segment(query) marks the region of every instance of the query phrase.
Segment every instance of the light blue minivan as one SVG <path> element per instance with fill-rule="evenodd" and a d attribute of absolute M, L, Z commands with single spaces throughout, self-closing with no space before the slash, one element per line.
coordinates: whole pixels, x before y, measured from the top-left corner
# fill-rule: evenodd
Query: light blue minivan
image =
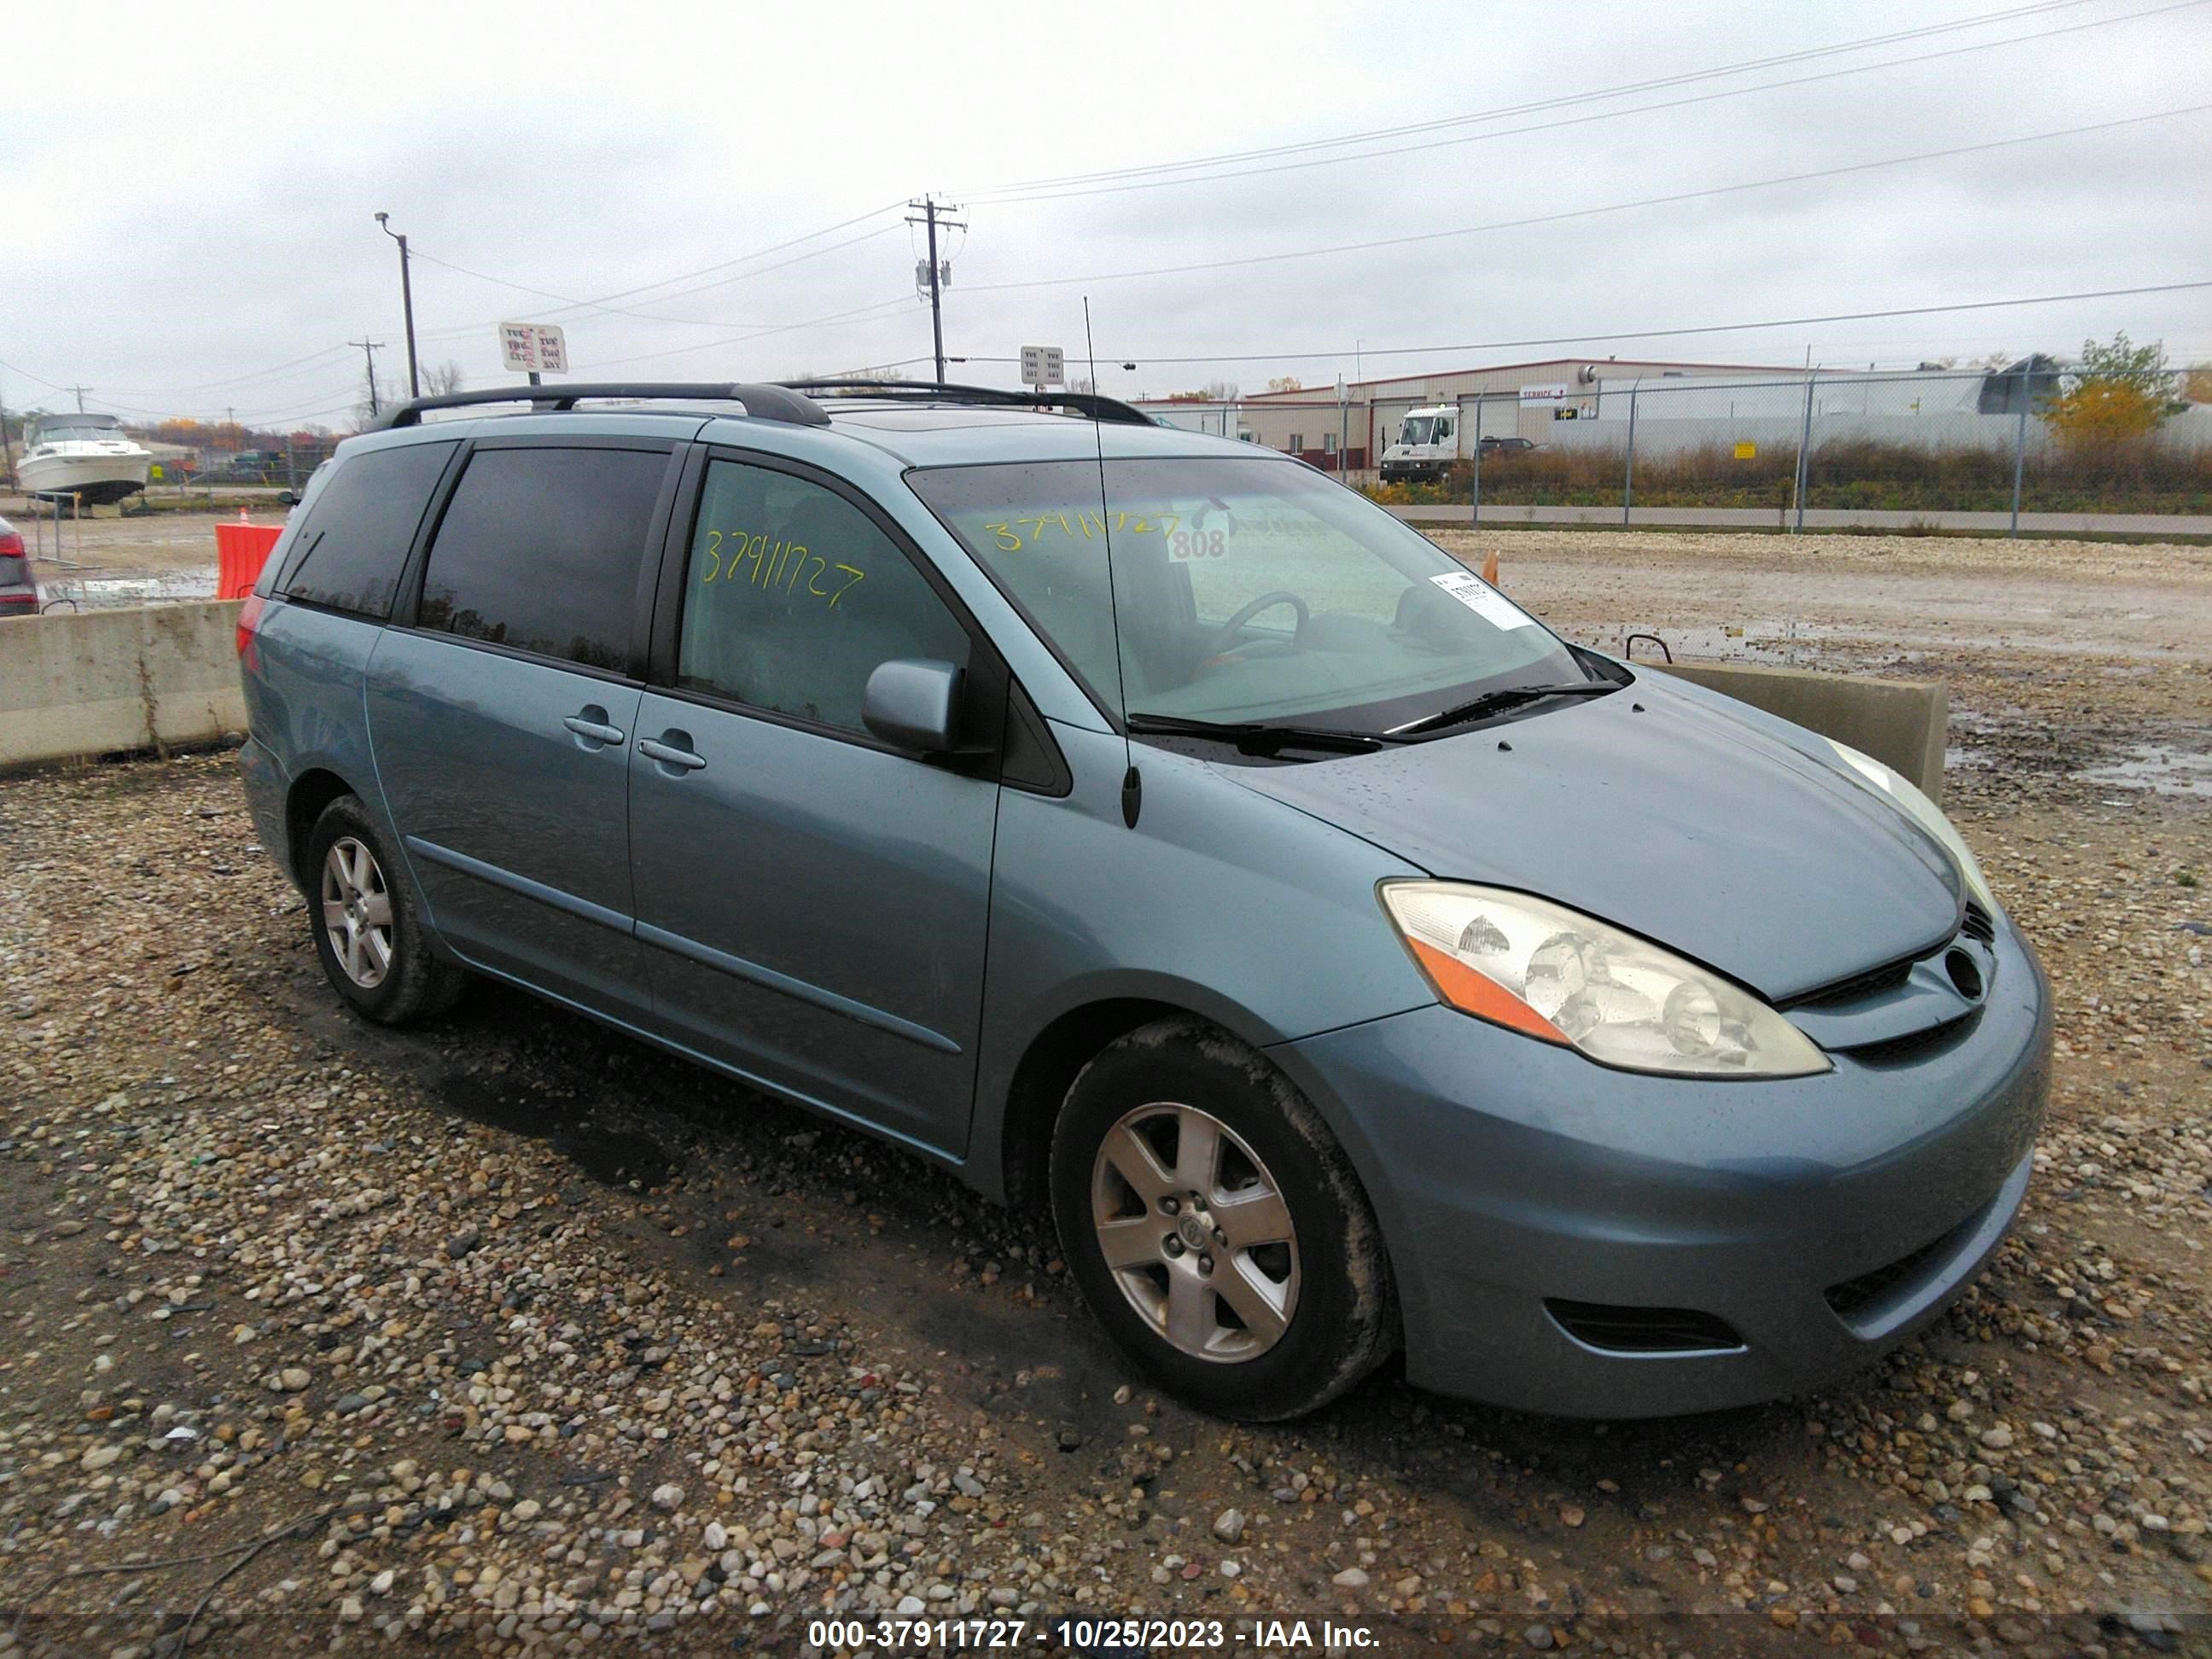
<path fill-rule="evenodd" d="M 398 1023 L 447 1007 L 471 973 L 495 977 L 915 1150 L 995 1197 L 1051 1208 L 1069 1268 L 1101 1323 L 1162 1386 L 1226 1416 L 1280 1419 L 1325 1403 L 1395 1352 L 1419 1386 L 1541 1412 L 1615 1418 L 1705 1409 L 1804 1390 L 1845 1376 L 1938 1315 L 1988 1257 L 2021 1204 L 2048 1085 L 2050 1000 L 2038 963 L 1941 811 L 1888 767 L 1800 728 L 1563 640 L 1413 531 L 1295 459 L 1157 425 L 1114 401 L 922 385 L 513 387 L 417 400 L 343 447 L 310 484 L 240 623 L 252 732 L 241 763 L 261 834 L 301 887 L 331 983 L 365 1018 Z"/>

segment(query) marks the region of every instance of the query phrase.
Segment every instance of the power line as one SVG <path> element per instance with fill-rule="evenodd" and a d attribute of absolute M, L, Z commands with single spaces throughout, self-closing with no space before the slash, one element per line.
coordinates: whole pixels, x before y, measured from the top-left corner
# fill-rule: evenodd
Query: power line
<path fill-rule="evenodd" d="M 66 392 L 68 387 L 40 376 L 3 360 L 0 360 L 0 368 L 53 390 Z"/>
<path fill-rule="evenodd" d="M 804 321 L 760 330 L 756 332 L 657 351 L 575 365 L 577 370 L 601 368 L 747 343 L 775 335 L 814 327 L 868 319 L 864 313 L 886 313 L 895 307 L 903 308 L 912 303 L 910 296 L 902 294 L 896 298 Z"/>
<path fill-rule="evenodd" d="M 1425 243 L 1494 231 L 1556 223 L 1645 207 L 1674 204 L 1779 185 L 1801 183 L 2102 131 L 2212 111 L 2212 104 L 2199 104 L 2088 125 L 1801 173 L 1478 225 L 1317 247 L 1138 270 L 970 285 L 969 292 L 1006 291 L 1218 270 Z"/>
<path fill-rule="evenodd" d="M 1759 321 L 1404 347 L 1362 346 L 1361 356 L 1397 356 L 1595 344 L 1798 327 L 1825 324 L 1968 312 L 2212 289 L 2212 278 L 2140 286 L 2003 299 L 1765 319 Z M 1351 349 L 1332 351 L 1270 352 L 1196 356 L 1164 356 L 1136 351 L 1108 353 L 1109 359 L 1140 362 L 1149 366 L 1340 360 L 1355 355 Z M 1003 363 L 1020 361 L 1013 356 L 975 356 L 964 361 Z"/>
<path fill-rule="evenodd" d="M 638 316 L 651 320 L 719 327 L 747 326 L 722 321 L 652 316 L 612 306 L 610 302 L 683 283 L 774 254 L 877 217 L 900 204 L 894 203 L 817 231 L 679 276 L 588 300 L 567 300 L 558 310 L 535 313 L 532 320 L 546 320 L 565 310 L 595 309 Z M 776 264 L 657 295 L 654 303 L 675 300 L 746 280 L 891 233 L 899 227 L 894 223 Z M 438 260 L 462 274 L 544 297 L 559 298 L 543 290 Z M 424 337 L 448 338 L 472 333 L 512 317 L 435 331 Z"/>
<path fill-rule="evenodd" d="M 1705 104 L 1765 91 L 1791 88 L 1871 72 L 1961 56 L 2002 46 L 2060 36 L 2201 6 L 2209 0 L 2174 0 L 2170 3 L 2135 13 L 2066 25 L 2057 28 L 1741 87 L 1725 88 L 1649 103 L 1360 152 L 1200 173 L 994 198 L 995 204 L 1007 205 L 1204 184 L 1260 175 L 1336 166 L 1562 129 Z"/>
<path fill-rule="evenodd" d="M 1189 170 L 1344 146 L 1546 111 L 1789 64 L 2072 8 L 2087 0 L 2043 0 L 1963 19 L 1765 57 L 1450 117 L 1440 118 L 1323 139 L 1308 140 L 1171 162 L 1149 164 L 1022 181 L 969 193 L 973 198 L 1024 191 L 1083 185 L 1161 173 Z"/>
<path fill-rule="evenodd" d="M 151 391 L 125 388 L 127 396 L 161 397 L 170 392 L 195 392 L 222 389 L 260 380 L 276 378 L 286 372 L 350 349 L 350 344 L 342 343 L 325 347 L 319 350 L 270 368 L 215 380 Z"/>

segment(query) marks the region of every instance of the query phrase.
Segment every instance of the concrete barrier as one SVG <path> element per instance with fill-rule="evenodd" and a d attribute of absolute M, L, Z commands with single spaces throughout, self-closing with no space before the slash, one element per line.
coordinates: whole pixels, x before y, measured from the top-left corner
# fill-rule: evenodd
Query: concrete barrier
<path fill-rule="evenodd" d="M 238 600 L 49 614 L 0 623 L 0 768 L 112 752 L 203 744 L 246 728 L 246 714 L 235 648 Z"/>
<path fill-rule="evenodd" d="M 236 600 L 46 615 L 0 623 L 0 768 L 124 750 L 202 744 L 246 728 L 246 714 L 235 651 Z M 1646 661 L 1637 665 L 1668 672 L 1862 750 L 1890 765 L 1939 799 L 1948 727 L 1948 695 L 1942 683 L 1878 679 L 1740 663 L 1681 661 L 1670 665 Z"/>
<path fill-rule="evenodd" d="M 1742 663 L 1682 660 L 1671 665 L 1639 659 L 1637 666 L 1668 672 L 1860 750 L 1888 765 L 1940 802 L 1948 733 L 1948 690 L 1942 682 L 1881 679 Z"/>

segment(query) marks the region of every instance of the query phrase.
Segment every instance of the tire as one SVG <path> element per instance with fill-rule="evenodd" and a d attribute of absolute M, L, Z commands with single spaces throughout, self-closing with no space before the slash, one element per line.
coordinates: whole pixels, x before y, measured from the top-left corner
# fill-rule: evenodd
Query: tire
<path fill-rule="evenodd" d="M 362 1016 L 380 1024 L 400 1025 L 449 1011 L 467 985 L 466 970 L 434 955 L 422 922 L 419 903 L 400 866 L 359 798 L 349 794 L 333 799 L 308 833 L 302 864 L 313 935 L 324 970 L 339 995 Z"/>
<path fill-rule="evenodd" d="M 1254 1051 L 1203 1023 L 1178 1018 L 1150 1024 L 1109 1044 L 1076 1078 L 1054 1127 L 1049 1185 L 1062 1253 L 1096 1317 L 1144 1371 L 1170 1394 L 1216 1415 L 1254 1422 L 1290 1419 L 1315 1410 L 1352 1387 L 1397 1346 L 1395 1300 L 1380 1230 L 1348 1160 L 1315 1110 L 1282 1074 Z"/>

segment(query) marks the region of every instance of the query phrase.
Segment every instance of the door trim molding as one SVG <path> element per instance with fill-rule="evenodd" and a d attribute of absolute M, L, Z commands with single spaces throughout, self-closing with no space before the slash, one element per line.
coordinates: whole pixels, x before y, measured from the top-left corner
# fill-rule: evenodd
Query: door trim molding
<path fill-rule="evenodd" d="M 635 918 L 412 835 L 402 838 L 405 848 L 422 858 L 595 924 L 627 934 L 635 931 Z"/>
<path fill-rule="evenodd" d="M 929 1028 L 641 921 L 635 927 L 635 936 L 643 943 L 948 1054 L 961 1054 L 961 1048 L 954 1040 Z"/>

